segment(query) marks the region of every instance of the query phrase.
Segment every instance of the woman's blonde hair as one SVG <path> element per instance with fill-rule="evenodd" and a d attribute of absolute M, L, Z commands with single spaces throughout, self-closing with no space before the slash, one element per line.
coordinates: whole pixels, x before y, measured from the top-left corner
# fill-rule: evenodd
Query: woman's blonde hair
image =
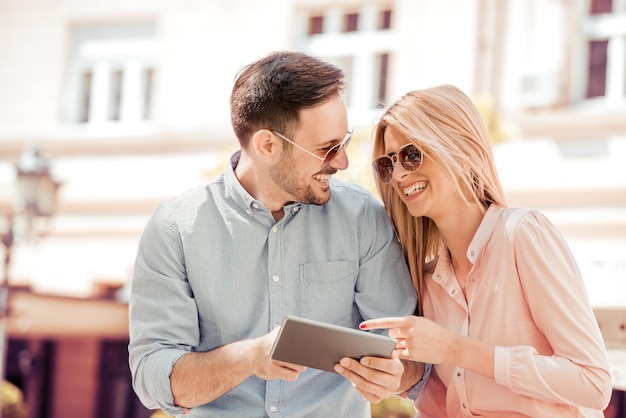
<path fill-rule="evenodd" d="M 439 166 L 453 182 L 460 197 L 472 205 L 478 203 L 488 206 L 492 203 L 505 206 L 505 199 L 493 158 L 491 143 L 483 121 L 474 103 L 459 88 L 449 85 L 442 85 L 437 87 L 409 92 L 388 108 L 375 127 L 373 154 L 374 159 L 385 153 L 384 134 L 387 127 L 391 127 L 416 145 L 426 159 Z M 420 314 L 425 264 L 434 259 L 444 245 L 442 237 L 434 222 L 427 217 L 412 217 L 403 201 L 396 193 L 391 185 L 384 183 L 375 175 L 376 186 L 395 228 L 411 273 L 412 279 L 420 301 L 419 310 Z"/>

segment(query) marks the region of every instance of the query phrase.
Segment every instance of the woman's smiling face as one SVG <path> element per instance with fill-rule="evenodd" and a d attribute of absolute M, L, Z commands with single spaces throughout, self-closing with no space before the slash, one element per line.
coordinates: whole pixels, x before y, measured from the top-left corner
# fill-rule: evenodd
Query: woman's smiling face
<path fill-rule="evenodd" d="M 454 190 L 452 183 L 439 166 L 426 156 L 424 156 L 420 168 L 414 171 L 407 171 L 398 161 L 394 165 L 393 174 L 391 185 L 406 205 L 410 214 L 415 217 L 424 216 L 435 221 L 445 213 L 445 208 L 459 200 Z M 412 142 L 397 129 L 393 126 L 388 126 L 385 130 L 384 135 L 385 153 L 393 153 L 403 146 Z M 417 148 L 421 146 L 416 143 Z"/>

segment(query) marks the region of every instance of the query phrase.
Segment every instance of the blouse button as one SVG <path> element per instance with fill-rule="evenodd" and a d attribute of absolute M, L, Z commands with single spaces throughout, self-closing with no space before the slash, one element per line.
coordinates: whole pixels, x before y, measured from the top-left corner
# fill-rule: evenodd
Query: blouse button
<path fill-rule="evenodd" d="M 277 227 L 274 226 L 272 229 L 272 232 L 276 233 L 277 231 Z"/>

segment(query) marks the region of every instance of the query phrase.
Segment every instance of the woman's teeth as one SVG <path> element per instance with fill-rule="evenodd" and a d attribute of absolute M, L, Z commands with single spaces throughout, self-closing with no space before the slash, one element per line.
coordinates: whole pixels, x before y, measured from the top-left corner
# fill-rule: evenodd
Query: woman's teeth
<path fill-rule="evenodd" d="M 410 196 L 420 192 L 426 188 L 427 187 L 427 183 L 416 183 L 408 187 L 403 188 L 403 191 L 406 196 Z"/>

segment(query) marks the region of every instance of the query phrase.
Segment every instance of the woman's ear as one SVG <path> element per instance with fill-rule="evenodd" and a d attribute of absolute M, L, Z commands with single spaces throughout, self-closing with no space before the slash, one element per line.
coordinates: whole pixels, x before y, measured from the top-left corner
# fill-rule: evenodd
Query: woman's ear
<path fill-rule="evenodd" d="M 261 159 L 269 163 L 271 163 L 280 156 L 282 149 L 282 142 L 271 130 L 263 129 L 256 132 L 255 133 L 252 138 L 252 145 L 257 156 Z"/>

